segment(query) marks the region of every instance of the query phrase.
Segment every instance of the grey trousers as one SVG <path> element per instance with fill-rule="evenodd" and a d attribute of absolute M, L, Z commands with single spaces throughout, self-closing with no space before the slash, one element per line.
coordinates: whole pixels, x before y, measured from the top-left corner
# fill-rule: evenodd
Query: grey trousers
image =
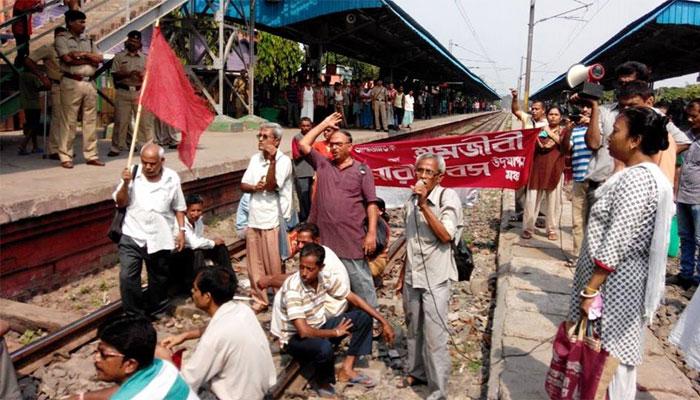
<path fill-rule="evenodd" d="M 450 281 L 448 280 L 430 289 L 414 288 L 405 282 L 403 290 L 403 303 L 407 327 L 407 347 L 408 351 L 407 370 L 409 375 L 420 380 L 427 381 L 431 399 L 447 398 L 448 381 L 451 370 L 451 361 L 448 349 L 448 333 L 443 323 L 447 323 L 448 306 L 450 295 Z"/>
<path fill-rule="evenodd" d="M 361 298 L 371 306 L 376 309 L 378 305 L 377 297 L 370 269 L 366 259 L 350 259 L 340 258 L 348 273 L 351 286 L 351 291 Z"/>
<path fill-rule="evenodd" d="M 0 337 L 0 399 L 7 400 L 21 400 L 22 396 L 18 384 L 15 372 L 4 338 Z"/>

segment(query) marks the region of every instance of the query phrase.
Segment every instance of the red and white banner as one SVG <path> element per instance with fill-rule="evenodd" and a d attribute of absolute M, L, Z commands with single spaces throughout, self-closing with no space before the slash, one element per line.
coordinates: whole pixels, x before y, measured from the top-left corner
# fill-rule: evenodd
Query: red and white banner
<path fill-rule="evenodd" d="M 498 188 L 517 189 L 526 184 L 531 166 L 537 134 L 541 129 L 528 129 L 502 132 L 492 132 L 478 133 L 456 136 L 445 136 L 431 139 L 411 140 L 392 142 L 361 144 L 353 147 L 353 158 L 368 165 L 373 171 L 376 186 L 407 187 L 415 183 L 414 169 L 416 157 L 427 152 L 442 155 L 446 163 L 446 173 L 440 185 L 447 187 Z"/>

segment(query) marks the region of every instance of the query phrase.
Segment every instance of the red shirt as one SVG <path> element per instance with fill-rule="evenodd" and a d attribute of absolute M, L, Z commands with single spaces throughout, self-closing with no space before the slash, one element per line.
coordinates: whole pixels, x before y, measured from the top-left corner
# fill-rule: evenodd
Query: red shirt
<path fill-rule="evenodd" d="M 42 0 L 17 0 L 13 7 L 13 17 L 32 10 L 39 11 L 44 8 Z M 12 31 L 13 35 L 31 35 L 32 33 L 31 12 L 14 21 L 12 25 Z"/>

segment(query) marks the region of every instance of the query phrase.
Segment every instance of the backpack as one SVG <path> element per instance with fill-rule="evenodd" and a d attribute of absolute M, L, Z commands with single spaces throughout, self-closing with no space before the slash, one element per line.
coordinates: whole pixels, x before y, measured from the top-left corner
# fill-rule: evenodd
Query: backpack
<path fill-rule="evenodd" d="M 464 240 L 461 235 L 450 242 L 452 255 L 456 264 L 458 275 L 458 281 L 469 281 L 474 268 L 473 256 L 471 251 Z M 442 208 L 442 200 L 445 189 L 443 189 L 439 198 L 439 207 Z"/>

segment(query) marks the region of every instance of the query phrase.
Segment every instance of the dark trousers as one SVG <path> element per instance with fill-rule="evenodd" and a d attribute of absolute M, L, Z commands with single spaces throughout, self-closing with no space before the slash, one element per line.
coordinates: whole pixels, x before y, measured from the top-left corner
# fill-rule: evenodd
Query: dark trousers
<path fill-rule="evenodd" d="M 309 380 L 313 379 L 321 385 L 335 382 L 334 357 L 334 346 L 341 342 L 342 338 L 327 339 L 323 338 L 305 338 L 295 335 L 289 341 L 286 347 L 286 352 L 303 364 L 313 363 L 313 376 L 304 376 Z M 347 354 L 354 356 L 366 355 L 371 353 L 372 345 L 372 318 L 362 310 L 355 309 L 333 318 L 328 319 L 321 329 L 334 329 L 344 318 L 352 320 L 351 338 Z"/>
<path fill-rule="evenodd" d="M 216 265 L 232 270 L 232 266 L 227 247 L 224 245 L 216 245 L 210 249 L 195 249 L 185 248 L 180 252 L 171 254 L 170 272 L 171 286 L 176 287 L 178 291 L 185 293 L 190 293 L 194 279 L 201 269 L 206 268 L 206 260 L 210 260 Z"/>
<path fill-rule="evenodd" d="M 144 315 L 148 313 L 156 313 L 164 311 L 168 304 L 167 292 L 168 276 L 168 263 L 171 251 L 164 250 L 148 255 L 146 247 L 139 247 L 130 236 L 123 235 L 118 246 L 120 265 L 120 292 L 124 310 L 127 314 Z M 141 273 L 143 261 L 146 263 L 148 278 L 148 289 L 145 296 L 141 289 Z"/>
<path fill-rule="evenodd" d="M 288 126 L 293 127 L 299 127 L 300 111 L 298 102 L 289 102 L 288 100 L 287 117 Z"/>
<path fill-rule="evenodd" d="M 401 125 L 403 120 L 404 112 L 404 108 L 394 107 L 394 112 L 395 124 L 397 127 Z"/>
<path fill-rule="evenodd" d="M 299 203 L 299 222 L 305 222 L 309 215 L 311 209 L 312 191 L 313 177 L 300 177 L 296 179 L 295 186 Z"/>
<path fill-rule="evenodd" d="M 18 35 L 14 35 L 16 45 L 17 53 L 16 57 L 14 62 L 15 66 L 24 68 L 24 62 L 25 58 L 29 55 L 30 48 L 29 44 L 30 40 L 30 35 L 20 34 Z"/>

